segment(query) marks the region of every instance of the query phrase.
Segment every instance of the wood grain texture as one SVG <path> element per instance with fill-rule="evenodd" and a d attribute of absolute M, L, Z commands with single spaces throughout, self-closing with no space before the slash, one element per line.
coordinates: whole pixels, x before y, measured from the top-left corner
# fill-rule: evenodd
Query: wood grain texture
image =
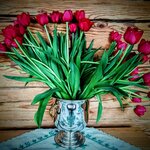
<path fill-rule="evenodd" d="M 76 0 L 71 1 L 67 0 L 57 0 L 59 1 L 53 0 L 27 0 L 29 1 L 24 0 L 20 1 L 21 0 L 9 0 L 3 1 L 1 0 L 0 3 L 1 7 L 0 12 L 1 15 L 17 15 L 17 14 L 22 12 L 23 11 L 28 12 L 32 15 L 34 15 L 38 13 L 36 12 L 41 12 L 41 10 L 45 11 L 50 12 L 53 10 L 56 10 L 63 11 L 67 9 L 77 10 L 78 9 L 84 9 L 86 12 L 87 16 L 91 19 L 108 19 L 108 21 L 115 20 L 140 20 L 149 21 L 150 19 L 150 3 L 149 1 L 135 0 L 134 1 L 128 0 L 124 1 L 118 0 L 108 1 L 110 0 L 86 0 L 74 1 Z"/>
<path fill-rule="evenodd" d="M 37 105 L 33 106 L 31 106 L 31 102 L 35 95 L 42 92 L 47 89 L 43 88 L 22 88 L 18 87 L 20 88 L 0 88 L 0 93 L 1 97 L 0 102 L 0 128 L 14 128 L 12 127 L 21 128 L 25 128 L 36 127 L 36 125 L 33 120 L 34 114 L 36 111 L 38 107 Z M 94 98 L 90 100 L 89 113 L 89 118 L 88 125 L 91 126 L 126 126 L 141 125 L 139 126 L 145 125 L 147 129 L 148 128 L 150 123 L 150 103 L 148 100 L 140 104 L 145 105 L 147 112 L 143 117 L 137 117 L 133 111 L 134 103 L 131 103 L 131 106 L 127 106 L 125 102 L 125 111 L 121 111 L 119 104 L 114 96 L 113 96 L 109 94 L 102 98 L 103 100 L 103 112 L 101 120 L 98 124 L 96 124 L 96 120 L 98 103 L 95 98 Z M 51 118 L 49 114 L 50 104 L 49 104 L 46 109 L 46 110 L 43 121 L 43 127 L 54 126 L 54 122 L 53 118 Z"/>
<path fill-rule="evenodd" d="M 66 9 L 71 9 L 74 11 L 78 9 L 84 9 L 88 17 L 95 23 L 89 32 L 86 33 L 87 41 L 87 47 L 92 39 L 94 39 L 94 48 L 98 48 L 101 45 L 103 49 L 109 47 L 109 33 L 114 30 L 123 33 L 128 26 L 136 26 L 144 31 L 143 38 L 150 40 L 150 1 L 134 0 L 135 1 L 128 0 L 124 1 L 120 0 L 111 1 L 107 0 L 83 0 L 79 1 L 59 0 L 60 1 L 52 0 L 27 0 L 29 1 L 24 0 L 20 1 L 21 0 L 0 0 L 0 30 L 6 26 L 13 23 L 16 18 L 16 15 L 24 11 L 30 13 L 34 17 L 38 13 L 42 11 L 46 11 L 50 13 L 53 10 L 58 10 L 63 12 Z M 17 128 L 35 128 L 36 126 L 33 120 L 34 113 L 37 109 L 37 106 L 30 106 L 31 102 L 35 95 L 44 91 L 47 87 L 43 84 L 34 82 L 30 84 L 25 88 L 23 83 L 7 79 L 2 76 L 5 75 L 26 75 L 22 73 L 17 73 L 14 69 L 14 64 L 9 60 L 5 58 L 0 58 L 0 64 L 12 66 L 9 70 L 6 66 L 0 69 L 0 129 Z M 136 105 L 131 103 L 131 106 L 124 105 L 126 106 L 125 112 L 121 112 L 119 105 L 114 96 L 109 94 L 103 97 L 103 104 L 104 108 L 102 117 L 101 121 L 97 125 L 95 122 L 97 106 L 97 103 L 95 99 L 90 100 L 89 121 L 87 126 L 101 126 L 105 127 L 128 126 L 139 126 L 143 127 L 148 130 L 150 129 L 150 102 L 143 102 L 142 105 L 146 106 L 147 112 L 145 116 L 138 118 L 134 113 L 132 108 Z M 49 114 L 49 110 L 50 106 L 48 105 L 45 113 L 42 127 L 47 127 L 54 126 L 54 122 Z M 30 27 L 33 32 L 38 31 L 45 35 L 41 26 L 32 23 Z M 150 68 L 149 61 L 145 64 L 140 66 L 141 72 L 149 72 Z M 58 30 L 64 32 L 65 28 L 64 24 L 58 25 Z M 51 24 L 48 24 L 49 30 L 51 32 L 53 28 Z M 4 40 L 0 33 L 0 41 Z M 103 51 L 99 51 L 97 55 L 101 55 Z M 138 46 L 135 46 L 135 51 Z"/>

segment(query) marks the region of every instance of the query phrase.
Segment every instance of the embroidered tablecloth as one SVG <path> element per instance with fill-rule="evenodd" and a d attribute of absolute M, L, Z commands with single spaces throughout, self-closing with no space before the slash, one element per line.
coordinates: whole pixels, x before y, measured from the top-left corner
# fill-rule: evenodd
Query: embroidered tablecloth
<path fill-rule="evenodd" d="M 57 150 L 68 150 L 65 148 L 63 148 L 59 146 L 55 143 L 54 138 L 55 134 L 58 132 L 57 129 L 37 129 L 23 134 L 17 137 L 11 139 L 7 141 L 0 143 L 0 150 Z M 76 150 L 140 150 L 140 149 L 121 140 L 103 132 L 98 130 L 94 128 L 86 128 L 82 131 L 86 139 L 85 144 L 80 147 L 76 148 Z"/>

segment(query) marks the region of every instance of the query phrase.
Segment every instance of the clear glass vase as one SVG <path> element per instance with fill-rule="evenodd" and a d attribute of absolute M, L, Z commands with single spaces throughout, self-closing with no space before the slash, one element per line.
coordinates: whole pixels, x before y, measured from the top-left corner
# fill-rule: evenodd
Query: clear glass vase
<path fill-rule="evenodd" d="M 85 100 L 64 100 L 60 99 L 58 100 L 59 106 L 59 108 L 57 112 L 57 117 L 55 123 L 55 125 L 59 131 L 55 138 L 54 138 L 56 143 L 63 147 L 70 148 L 75 148 L 80 146 L 85 143 L 85 138 L 81 131 L 82 130 L 86 127 L 86 123 L 85 118 L 88 119 L 84 116 L 88 116 L 85 113 Z"/>

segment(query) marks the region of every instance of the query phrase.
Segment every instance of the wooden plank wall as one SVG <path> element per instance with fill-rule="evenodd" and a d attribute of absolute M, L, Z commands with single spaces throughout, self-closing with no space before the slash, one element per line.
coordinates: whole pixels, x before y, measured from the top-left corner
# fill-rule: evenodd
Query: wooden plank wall
<path fill-rule="evenodd" d="M 150 1 L 134 0 L 135 1 L 129 0 L 124 1 L 120 0 L 111 1 L 107 0 L 88 0 L 72 1 L 64 0 L 60 1 L 52 0 L 6 0 L 0 0 L 0 30 L 10 23 L 15 19 L 16 15 L 24 11 L 29 13 L 34 16 L 42 10 L 49 12 L 53 10 L 58 10 L 63 12 L 66 9 L 71 9 L 74 11 L 78 9 L 84 9 L 88 17 L 95 23 L 91 30 L 86 34 L 88 43 L 93 39 L 95 39 L 94 46 L 96 48 L 100 46 L 107 48 L 109 44 L 108 39 L 109 32 L 115 30 L 123 33 L 128 26 L 136 26 L 144 30 L 143 38 L 150 40 Z M 17 75 L 18 73 L 12 69 L 5 68 L 1 68 L 0 71 L 0 129 L 9 128 L 32 128 L 36 127 L 33 118 L 34 114 L 37 109 L 37 106 L 31 106 L 30 104 L 35 95 L 47 89 L 43 84 L 39 83 L 33 83 L 25 87 L 23 83 L 10 80 L 4 78 L 3 75 Z M 88 123 L 89 126 L 135 126 L 139 125 L 145 128 L 150 128 L 150 102 L 143 102 L 142 105 L 145 105 L 147 109 L 147 113 L 142 117 L 138 117 L 134 114 L 133 109 L 134 104 L 131 104 L 131 106 L 127 106 L 124 112 L 121 111 L 118 103 L 114 97 L 110 95 L 103 96 L 103 104 L 104 108 L 102 117 L 101 121 L 97 125 L 95 122 L 97 106 L 97 103 L 95 99 L 90 100 L 89 122 Z M 50 106 L 48 105 L 45 113 L 42 127 L 49 127 L 54 125 L 53 119 L 49 116 L 49 110 Z M 8 59 L 4 58 L 0 58 L 0 63 L 13 66 L 14 64 Z M 42 31 L 41 27 L 35 24 L 31 24 L 31 28 L 33 31 L 36 30 Z M 148 72 L 149 62 L 139 67 L 144 71 Z M 65 30 L 64 25 L 60 25 L 59 28 L 61 31 Z M 3 38 L 0 34 L 0 42 Z M 50 30 L 53 28 L 49 25 Z"/>

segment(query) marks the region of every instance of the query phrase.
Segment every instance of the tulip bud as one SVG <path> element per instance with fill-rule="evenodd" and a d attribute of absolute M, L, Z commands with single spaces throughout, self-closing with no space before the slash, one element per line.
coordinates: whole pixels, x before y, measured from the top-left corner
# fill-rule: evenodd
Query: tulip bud
<path fill-rule="evenodd" d="M 16 29 L 13 27 L 15 26 L 9 25 L 6 27 L 4 28 L 6 29 L 2 29 L 2 33 L 4 37 L 11 39 L 15 38 L 17 35 Z"/>
<path fill-rule="evenodd" d="M 54 23 L 58 23 L 61 19 L 62 15 L 63 14 L 58 11 L 53 11 L 50 15 L 50 20 Z"/>
<path fill-rule="evenodd" d="M 84 18 L 85 18 L 85 11 L 83 10 L 77 10 L 74 14 L 75 17 L 77 21 L 79 21 Z"/>
<path fill-rule="evenodd" d="M 135 109 L 134 110 L 134 111 L 136 114 L 137 115 L 140 117 L 143 116 L 146 111 L 146 108 L 145 107 L 141 105 L 137 105 Z"/>
<path fill-rule="evenodd" d="M 120 41 L 122 36 L 123 35 L 119 34 L 119 32 L 112 31 L 111 33 L 110 31 L 110 37 L 109 37 L 111 42 L 114 41 Z"/>
<path fill-rule="evenodd" d="M 41 13 L 43 14 L 38 14 L 36 17 L 37 22 L 42 26 L 44 26 L 44 25 L 49 23 L 49 21 L 47 13 Z"/>
<path fill-rule="evenodd" d="M 17 16 L 17 23 L 18 23 L 26 27 L 30 24 L 30 14 L 28 13 L 23 12 L 22 14 L 21 12 L 21 14 Z"/>
<path fill-rule="evenodd" d="M 145 85 L 150 86 L 150 73 L 147 73 L 143 75 L 143 78 Z"/>
<path fill-rule="evenodd" d="M 70 25 L 69 23 L 69 28 L 71 33 L 75 33 L 77 29 L 77 24 L 75 23 L 71 23 Z"/>
<path fill-rule="evenodd" d="M 138 28 L 134 28 L 128 27 L 125 33 L 124 34 L 124 38 L 126 42 L 132 45 L 133 45 L 139 42 L 139 41 L 143 34 L 143 30 L 139 30 Z"/>
<path fill-rule="evenodd" d="M 73 18 L 73 14 L 71 10 L 65 10 L 62 17 L 62 21 L 65 22 L 71 22 Z"/>
<path fill-rule="evenodd" d="M 117 41 L 117 49 L 120 50 L 125 50 L 127 46 L 127 43 L 121 41 Z"/>
<path fill-rule="evenodd" d="M 132 100 L 132 102 L 139 103 L 143 100 L 140 98 L 134 97 L 130 100 Z"/>
<path fill-rule="evenodd" d="M 150 53 L 150 41 L 145 41 L 147 40 L 142 39 L 138 46 L 138 51 L 145 55 L 149 55 Z"/>
<path fill-rule="evenodd" d="M 91 28 L 94 23 L 89 20 L 88 18 L 84 18 L 80 20 L 79 23 L 79 28 L 83 31 L 87 31 Z"/>

